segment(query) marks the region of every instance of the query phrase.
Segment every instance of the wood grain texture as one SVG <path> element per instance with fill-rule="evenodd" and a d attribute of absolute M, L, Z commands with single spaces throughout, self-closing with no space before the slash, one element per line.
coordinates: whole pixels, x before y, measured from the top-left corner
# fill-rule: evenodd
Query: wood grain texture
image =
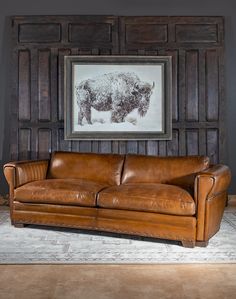
<path fill-rule="evenodd" d="M 169 50 L 165 52 L 165 54 L 172 57 L 172 120 L 174 121 L 178 121 L 179 117 L 178 97 L 178 50 Z"/>
<path fill-rule="evenodd" d="M 218 41 L 217 34 L 217 25 L 215 24 L 185 24 L 183 25 L 179 24 L 177 25 L 176 26 L 176 41 L 181 42 L 185 42 L 192 43 L 201 42 L 203 43 L 208 42 L 212 42 L 214 43 Z"/>
<path fill-rule="evenodd" d="M 208 50 L 206 53 L 206 96 L 207 116 L 207 120 L 209 121 L 213 121 L 218 120 L 219 116 L 219 85 L 219 73 L 218 69 L 219 65 L 218 60 L 218 55 L 216 51 L 217 50 Z"/>
<path fill-rule="evenodd" d="M 199 75 L 198 66 L 198 51 L 192 50 L 191 51 L 187 51 L 186 56 L 186 90 L 187 88 L 186 95 L 187 98 L 186 103 L 186 120 L 193 121 L 198 121 L 198 109 L 199 105 L 198 94 L 198 73 Z"/>
<path fill-rule="evenodd" d="M 58 83 L 58 119 L 61 121 L 65 120 L 64 119 L 64 56 L 68 56 L 71 54 L 71 50 L 69 49 L 59 49 L 58 54 L 58 74 L 57 76 L 58 80 L 56 80 Z"/>
<path fill-rule="evenodd" d="M 172 140 L 168 141 L 167 142 L 166 147 L 167 145 L 167 155 L 170 156 L 179 156 L 179 134 L 178 130 L 173 130 L 172 136 Z"/>
<path fill-rule="evenodd" d="M 41 129 L 39 130 L 38 131 L 38 159 L 45 159 L 49 158 L 50 154 L 52 150 L 52 131 L 49 129 Z"/>
<path fill-rule="evenodd" d="M 96 42 L 111 42 L 112 39 L 111 34 L 112 30 L 111 29 L 111 24 L 101 23 L 103 24 L 95 23 L 93 24 L 87 23 L 83 24 L 69 24 L 69 41 L 71 42 L 86 43 L 91 43 L 91 41 Z"/>
<path fill-rule="evenodd" d="M 218 162 L 218 156 L 219 154 L 217 150 L 218 146 L 219 139 L 218 136 L 218 130 L 216 129 L 210 129 L 208 130 L 206 135 L 207 139 L 207 154 L 210 158 L 212 163 L 214 163 L 214 164 Z"/>
<path fill-rule="evenodd" d="M 19 105 L 18 103 L 19 109 L 19 120 L 30 120 L 31 116 L 31 112 L 30 85 L 30 51 L 26 50 L 22 51 L 19 51 L 19 85 L 18 89 Z"/>
<path fill-rule="evenodd" d="M 111 153 L 132 153 L 162 156 L 208 154 L 211 158 L 211 162 L 224 162 L 226 149 L 224 77 L 224 21 L 222 17 L 164 17 L 154 16 L 150 17 L 90 16 L 17 16 L 12 18 L 13 55 L 12 60 L 13 69 L 12 80 L 12 117 L 11 140 L 11 158 L 15 160 L 26 159 L 46 158 L 53 150 Z M 172 140 L 166 141 L 144 140 L 140 141 L 136 140 L 125 141 L 121 140 L 112 140 L 70 141 L 64 140 L 64 59 L 65 55 L 144 55 L 148 56 L 165 55 L 172 56 L 173 79 L 172 100 L 172 111 L 173 129 Z"/>
<path fill-rule="evenodd" d="M 50 121 L 51 119 L 51 99 L 50 86 L 51 82 L 50 77 L 50 51 L 48 50 L 40 50 L 38 53 L 38 71 L 38 89 L 39 111 L 39 120 L 42 121 Z"/>
<path fill-rule="evenodd" d="M 19 159 L 22 160 L 30 160 L 31 158 L 31 130 L 29 129 L 20 129 L 19 132 Z"/>
<path fill-rule="evenodd" d="M 60 41 L 61 33 L 61 27 L 59 23 L 58 24 L 54 23 L 55 24 L 49 23 L 43 23 L 39 24 L 35 23 L 27 23 L 25 24 L 20 24 L 19 27 L 19 41 L 25 43 L 34 43 L 41 42 L 39 43 L 46 42 L 58 42 Z"/>
<path fill-rule="evenodd" d="M 65 140 L 64 139 L 64 129 L 62 128 L 58 130 L 58 150 L 61 151 L 71 151 L 71 142 L 69 142 Z"/>
<path fill-rule="evenodd" d="M 187 151 L 187 155 L 198 155 L 199 153 L 199 147 L 198 149 L 199 141 L 199 134 L 198 130 L 187 130 L 186 133 L 186 141 Z"/>
<path fill-rule="evenodd" d="M 135 42 L 136 43 L 143 43 L 147 44 L 148 43 L 156 43 L 161 42 L 166 43 L 168 40 L 168 25 L 166 24 L 147 24 L 146 22 L 143 24 L 127 24 L 126 27 L 126 42 L 129 43 Z"/>

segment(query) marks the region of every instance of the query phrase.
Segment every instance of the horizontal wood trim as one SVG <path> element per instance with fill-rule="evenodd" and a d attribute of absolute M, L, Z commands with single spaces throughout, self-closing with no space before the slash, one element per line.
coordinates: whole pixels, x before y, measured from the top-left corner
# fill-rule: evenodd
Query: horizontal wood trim
<path fill-rule="evenodd" d="M 217 128 L 221 125 L 220 124 L 219 122 L 186 122 L 182 121 L 184 122 L 174 122 L 172 123 L 173 129 L 184 128 Z M 61 120 L 56 122 L 51 122 L 43 121 L 39 122 L 19 121 L 19 127 L 22 128 L 28 127 L 41 128 L 41 127 L 46 128 L 50 128 L 48 127 L 55 128 L 59 128 L 64 127 L 64 121 Z"/>

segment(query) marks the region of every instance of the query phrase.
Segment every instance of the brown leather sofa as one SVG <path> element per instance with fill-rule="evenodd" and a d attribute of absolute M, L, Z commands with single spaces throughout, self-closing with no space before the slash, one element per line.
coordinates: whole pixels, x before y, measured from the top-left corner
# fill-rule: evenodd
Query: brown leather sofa
<path fill-rule="evenodd" d="M 35 224 L 105 231 L 182 241 L 184 247 L 206 246 L 210 238 L 219 230 L 227 196 L 227 190 L 231 177 L 229 168 L 224 165 L 209 166 L 209 158 L 202 156 L 176 157 L 165 157 L 130 155 L 54 152 L 49 160 L 11 162 L 4 165 L 4 171 L 10 190 L 10 204 L 12 224 L 21 228 L 25 224 Z"/>

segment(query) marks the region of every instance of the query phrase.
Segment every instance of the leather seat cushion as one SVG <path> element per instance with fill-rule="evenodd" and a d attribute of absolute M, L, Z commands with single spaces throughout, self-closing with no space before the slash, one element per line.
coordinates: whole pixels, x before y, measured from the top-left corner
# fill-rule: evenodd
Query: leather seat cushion
<path fill-rule="evenodd" d="M 56 204 L 71 205 L 86 206 L 91 207 L 96 206 L 96 201 L 97 193 L 101 190 L 106 187 L 105 185 L 85 180 L 76 179 L 48 179 L 46 180 L 35 181 L 24 185 L 20 187 L 15 190 L 14 199 L 19 202 L 38 203 Z"/>
<path fill-rule="evenodd" d="M 97 199 L 97 205 L 104 208 L 121 209 L 137 211 L 155 212 L 159 213 L 175 215 L 187 215 L 191 216 L 195 214 L 195 202 L 191 195 L 185 190 L 179 187 L 171 185 L 163 184 L 126 184 L 128 185 L 113 186 L 105 189 L 100 192 Z"/>

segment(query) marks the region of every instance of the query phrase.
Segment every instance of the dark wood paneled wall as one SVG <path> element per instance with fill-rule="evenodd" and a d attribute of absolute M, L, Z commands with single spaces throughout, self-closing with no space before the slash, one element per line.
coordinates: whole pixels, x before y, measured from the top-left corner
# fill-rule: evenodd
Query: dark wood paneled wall
<path fill-rule="evenodd" d="M 30 16 L 20 17 L 12 17 L 13 43 L 12 103 L 11 158 L 15 160 L 43 158 L 47 158 L 52 151 L 59 150 L 89 152 L 137 153 L 152 155 L 190 155 L 205 154 L 210 156 L 213 163 L 225 161 L 225 125 L 224 76 L 224 26 L 222 17 L 128 17 L 106 16 Z M 63 127 L 64 112 L 63 95 L 63 59 L 64 55 L 171 55 L 173 59 L 173 100 L 172 107 L 173 129 L 173 139 L 168 141 L 65 141 Z"/>

